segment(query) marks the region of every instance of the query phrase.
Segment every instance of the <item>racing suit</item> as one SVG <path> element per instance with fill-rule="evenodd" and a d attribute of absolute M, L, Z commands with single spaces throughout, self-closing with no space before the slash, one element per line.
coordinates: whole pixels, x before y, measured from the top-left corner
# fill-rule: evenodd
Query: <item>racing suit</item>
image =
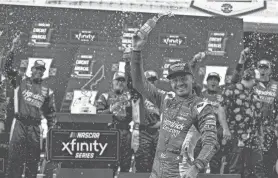
<path fill-rule="evenodd" d="M 140 134 L 139 135 L 139 147 L 135 155 L 135 159 L 136 165 L 135 163 L 136 168 L 136 172 L 151 172 L 157 144 L 158 138 L 158 128 L 151 128 L 151 126 L 155 125 L 159 120 L 159 109 L 151 102 L 149 100 L 145 99 L 144 103 L 145 109 L 145 124 L 140 124 L 139 127 Z"/>
<path fill-rule="evenodd" d="M 218 174 L 220 173 L 221 163 L 222 156 L 226 153 L 223 152 L 223 147 L 221 144 L 223 137 L 223 129 L 220 124 L 219 120 L 217 119 L 218 140 L 221 146 L 221 150 L 218 151 L 213 157 L 210 163 L 210 169 L 212 174 Z M 216 94 L 209 94 L 207 90 L 206 89 L 203 93 L 202 91 L 203 98 L 207 99 L 208 101 L 213 107 L 216 117 L 218 117 L 218 108 L 220 104 L 220 100 L 222 92 L 222 91 L 223 90 L 219 89 Z"/>
<path fill-rule="evenodd" d="M 257 83 L 254 87 L 254 92 L 259 96 L 260 100 L 263 104 L 262 111 L 262 121 L 261 125 L 262 131 L 261 135 L 263 136 L 263 157 L 265 169 L 266 177 L 269 178 L 273 178 L 277 177 L 273 168 L 278 158 L 277 138 L 275 135 L 275 129 L 277 132 L 278 128 L 278 120 L 277 116 L 278 112 L 278 108 L 277 105 L 275 105 L 274 101 L 278 99 L 278 82 L 273 80 L 271 80 L 267 83 L 266 87 L 262 82 L 257 81 Z M 238 64 L 236 70 L 237 68 L 237 73 L 239 73 L 243 70 L 243 66 L 239 64 Z"/>
<path fill-rule="evenodd" d="M 5 65 L 5 71 L 8 79 L 11 83 L 15 89 L 14 102 L 15 119 L 13 121 L 10 138 L 9 148 L 9 152 L 7 170 L 6 174 L 7 178 L 17 178 L 21 177 L 25 162 L 25 174 L 26 178 L 35 178 L 37 174 L 38 167 L 38 163 L 40 158 L 40 127 L 41 121 L 43 117 L 47 119 L 48 128 L 50 128 L 55 124 L 56 110 L 55 104 L 54 95 L 53 91 L 42 81 L 35 84 L 30 77 L 21 77 L 18 72 L 13 70 L 13 58 L 14 54 L 12 52 L 8 54 Z"/>
<path fill-rule="evenodd" d="M 194 94 L 185 99 L 177 97 L 171 97 L 164 91 L 158 89 L 153 85 L 145 80 L 143 70 L 143 65 L 141 59 L 141 53 L 138 51 L 133 51 L 132 58 L 132 73 L 133 85 L 136 89 L 139 92 L 156 105 L 158 106 L 161 112 L 161 124 L 157 148 L 152 171 L 150 178 L 178 178 L 183 177 L 191 166 L 195 166 L 200 170 L 204 169 L 207 164 L 215 153 L 217 152 L 219 145 L 217 140 L 216 119 L 211 106 L 202 99 Z M 193 163 L 189 158 L 187 152 L 182 146 L 188 131 L 193 124 L 194 124 L 202 134 L 203 148 L 197 158 Z"/>
<path fill-rule="evenodd" d="M 129 123 L 131 122 L 132 118 L 131 97 L 129 92 L 125 92 L 121 94 L 117 94 L 113 91 L 109 91 L 111 92 L 101 94 L 98 99 L 96 105 L 98 114 L 113 114 L 113 123 L 120 134 L 120 157 L 118 165 L 116 165 L 114 169 L 114 173 L 116 173 L 119 165 L 120 167 L 120 171 L 123 172 L 129 172 L 129 171 L 131 164 L 132 153 L 131 144 L 131 135 Z M 111 113 L 109 108 L 111 105 L 124 101 L 123 103 L 115 112 Z"/>

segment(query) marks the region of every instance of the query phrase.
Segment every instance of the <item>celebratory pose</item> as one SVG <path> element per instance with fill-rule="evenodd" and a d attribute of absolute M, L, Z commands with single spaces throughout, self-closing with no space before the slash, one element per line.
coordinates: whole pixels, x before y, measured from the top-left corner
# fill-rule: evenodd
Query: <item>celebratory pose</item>
<path fill-rule="evenodd" d="M 158 138 L 158 131 L 160 124 L 160 120 L 159 122 L 160 117 L 159 110 L 152 102 L 146 99 L 144 100 L 145 114 L 145 122 L 141 123 L 140 122 L 139 129 L 140 132 L 139 137 L 139 147 L 135 155 L 136 167 L 136 172 L 151 172 L 157 144 Z M 154 85 L 156 85 L 158 78 L 158 74 L 154 71 L 145 71 L 145 76 L 148 81 L 149 82 Z"/>
<path fill-rule="evenodd" d="M 189 63 L 177 63 L 170 66 L 168 78 L 175 96 L 168 95 L 165 91 L 160 90 L 146 80 L 144 75 L 143 64 L 141 56 L 141 51 L 146 41 L 138 36 L 136 34 L 133 38 L 132 67 L 132 79 L 134 88 L 146 98 L 159 107 L 161 114 L 161 125 L 159 133 L 159 138 L 151 176 L 151 178 L 180 178 L 196 178 L 199 171 L 203 170 L 218 149 L 219 145 L 217 140 L 216 119 L 212 108 L 209 104 L 192 92 L 193 76 Z M 186 152 L 182 146 L 188 131 L 193 124 L 195 125 L 202 135 L 203 147 L 198 157 L 192 163 Z"/>
<path fill-rule="evenodd" d="M 223 92 L 221 100 L 221 106 L 225 109 L 228 123 L 230 131 L 232 135 L 232 140 L 226 143 L 227 151 L 227 165 L 229 174 L 241 174 L 243 178 L 253 177 L 260 178 L 264 178 L 263 164 L 261 144 L 260 140 L 258 136 L 260 126 L 261 112 L 261 103 L 258 99 L 259 97 L 254 93 L 252 89 L 255 83 L 255 73 L 253 69 L 247 69 L 244 73 L 242 78 L 240 82 L 231 85 L 226 88 Z"/>
<path fill-rule="evenodd" d="M 261 134 L 263 142 L 263 154 L 264 162 L 266 177 L 271 178 L 278 177 L 274 170 L 275 164 L 278 158 L 278 147 L 277 142 L 278 124 L 278 120 L 277 116 L 278 112 L 277 104 L 274 102 L 278 100 L 278 82 L 271 79 L 272 71 L 271 67 L 272 63 L 265 59 L 261 59 L 257 64 L 257 69 L 259 73 L 259 78 L 258 78 L 254 87 L 254 92 L 258 95 L 260 100 L 263 104 L 261 112 L 262 112 Z M 243 52 L 237 66 L 237 73 L 240 74 L 246 61 L 249 50 L 245 50 L 245 54 Z"/>
<path fill-rule="evenodd" d="M 223 144 L 224 143 L 231 138 L 231 134 L 226 120 L 225 112 L 221 106 L 220 108 L 220 102 L 221 98 L 222 90 L 219 85 L 220 81 L 220 76 L 217 72 L 213 72 L 208 74 L 207 81 L 207 86 L 208 86 L 207 90 L 203 91 L 202 94 L 203 98 L 207 99 L 209 103 L 213 106 L 214 111 L 217 118 L 218 139 L 219 142 L 221 146 L 221 150 L 219 150 L 215 156 L 212 159 L 210 163 L 210 169 L 212 174 L 220 174 L 221 170 L 220 172 L 222 161 L 221 163 L 222 158 L 226 153 L 223 152 L 223 149 L 222 141 L 224 141 Z"/>
<path fill-rule="evenodd" d="M 130 92 L 126 91 L 126 78 L 125 73 L 120 72 L 116 72 L 113 77 L 112 90 L 107 93 L 101 94 L 96 104 L 98 114 L 113 114 L 113 123 L 117 129 L 120 133 L 120 158 L 119 165 L 115 166 L 114 175 L 120 165 L 120 172 L 129 172 L 131 164 L 132 153 L 131 144 L 131 135 L 129 123 L 132 121 L 132 116 L 131 97 Z"/>
<path fill-rule="evenodd" d="M 56 111 L 53 91 L 46 85 L 42 79 L 42 77 L 46 69 L 44 61 L 37 60 L 31 70 L 31 77 L 23 77 L 19 75 L 17 71 L 15 71 L 13 67 L 14 57 L 14 52 L 18 47 L 20 40 L 20 34 L 13 41 L 12 47 L 8 55 L 4 68 L 8 79 L 15 89 L 14 102 L 15 119 L 13 121 L 10 138 L 9 148 L 8 163 L 6 175 L 7 178 L 18 178 L 25 174 L 25 178 L 36 178 L 40 156 L 40 125 L 43 117 L 47 119 L 48 128 L 54 127 L 56 115 L 55 112 Z"/>

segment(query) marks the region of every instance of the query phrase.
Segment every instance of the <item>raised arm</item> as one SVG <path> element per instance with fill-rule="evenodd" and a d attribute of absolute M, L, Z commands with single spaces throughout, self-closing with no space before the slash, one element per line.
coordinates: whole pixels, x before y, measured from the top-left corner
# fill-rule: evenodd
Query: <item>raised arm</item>
<path fill-rule="evenodd" d="M 131 71 L 133 88 L 135 88 L 144 97 L 152 102 L 160 108 L 162 102 L 166 94 L 166 92 L 157 88 L 153 85 L 149 83 L 146 79 L 144 75 L 143 62 L 141 55 L 141 51 L 145 43 L 145 41 L 141 39 L 136 35 L 133 38 L 133 48 L 131 64 Z"/>
<path fill-rule="evenodd" d="M 240 81 L 241 77 L 242 74 L 244 69 L 244 65 L 246 61 L 247 57 L 250 52 L 250 49 L 248 48 L 246 48 L 242 51 L 241 51 L 239 60 L 234 71 L 231 79 L 231 83 L 234 84 Z"/>
<path fill-rule="evenodd" d="M 4 71 L 3 71 L 8 80 L 10 81 L 14 88 L 17 86 L 19 81 L 20 81 L 18 73 L 14 68 L 13 63 L 14 65 L 14 55 L 15 51 L 19 48 L 21 35 L 23 35 L 20 33 L 19 32 L 13 40 L 11 49 L 8 52 L 5 58 L 4 63 Z"/>
<path fill-rule="evenodd" d="M 195 159 L 194 164 L 199 170 L 203 170 L 218 150 L 219 148 L 219 144 L 217 138 L 216 117 L 215 117 L 213 109 L 211 105 L 210 105 L 206 102 L 202 102 L 197 104 L 194 108 L 195 111 L 197 116 L 198 122 L 198 130 L 200 131 L 201 135 L 202 144 L 202 148 L 197 158 Z"/>

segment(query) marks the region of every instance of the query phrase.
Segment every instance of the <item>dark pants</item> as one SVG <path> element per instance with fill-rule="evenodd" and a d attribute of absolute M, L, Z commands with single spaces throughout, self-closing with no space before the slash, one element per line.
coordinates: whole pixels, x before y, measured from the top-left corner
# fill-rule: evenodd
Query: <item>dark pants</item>
<path fill-rule="evenodd" d="M 145 172 L 151 172 L 155 155 L 157 143 L 158 141 L 158 136 L 159 134 L 157 129 L 153 129 L 151 130 L 140 130 L 139 139 L 139 147 L 136 153 L 135 154 L 135 162 L 136 172 L 140 173 Z"/>
<path fill-rule="evenodd" d="M 278 158 L 278 152 L 277 145 L 277 141 L 274 141 L 274 142 L 269 150 L 264 152 L 263 155 L 264 167 L 266 175 L 266 178 L 278 178 L 278 176 L 274 168 L 275 165 Z"/>
<path fill-rule="evenodd" d="M 131 148 L 131 132 L 127 129 L 118 129 L 120 133 L 120 158 L 118 163 L 115 167 L 114 171 L 116 174 L 116 172 L 119 166 L 120 168 L 120 172 L 129 172 L 129 170 L 131 166 L 131 161 L 133 152 Z"/>
<path fill-rule="evenodd" d="M 238 140 L 236 139 L 232 139 L 232 140 L 228 142 L 227 147 L 227 173 L 230 174 L 241 174 L 242 178 L 265 178 L 265 175 L 263 167 L 263 155 L 262 150 L 260 147 L 260 143 L 259 139 L 254 139 L 252 145 L 257 146 L 256 148 L 254 147 L 250 148 L 244 147 L 239 147 L 238 144 Z"/>
<path fill-rule="evenodd" d="M 20 178 L 23 172 L 24 164 L 26 164 L 25 171 L 25 178 L 36 178 L 37 173 L 38 169 L 38 164 L 40 157 L 40 128 L 38 124 L 33 124 L 31 125 L 23 123 L 19 120 L 15 120 L 14 124 L 12 126 L 11 135 L 11 139 L 9 144 L 8 163 L 7 167 L 6 178 Z"/>

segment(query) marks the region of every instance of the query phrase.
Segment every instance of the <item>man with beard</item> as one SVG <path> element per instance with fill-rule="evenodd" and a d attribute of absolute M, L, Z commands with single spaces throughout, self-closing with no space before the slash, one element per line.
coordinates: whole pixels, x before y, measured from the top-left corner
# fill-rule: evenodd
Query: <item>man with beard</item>
<path fill-rule="evenodd" d="M 7 170 L 6 174 L 7 178 L 20 178 L 24 170 L 26 178 L 36 178 L 40 156 L 40 125 L 43 116 L 47 119 L 48 128 L 54 127 L 56 114 L 55 113 L 56 107 L 55 109 L 54 93 L 45 83 L 42 79 L 44 73 L 46 69 L 43 61 L 39 60 L 35 61 L 34 65 L 31 69 L 31 77 L 21 77 L 13 67 L 14 57 L 14 53 L 17 48 L 20 41 L 20 34 L 13 40 L 13 44 L 11 50 L 8 54 L 4 67 L 4 69 L 8 79 L 15 89 L 14 104 L 15 118 L 13 122 L 10 134 L 9 152 Z M 25 170 L 23 166 L 25 163 Z"/>
<path fill-rule="evenodd" d="M 258 95 L 260 100 L 263 104 L 262 111 L 262 121 L 261 134 L 263 142 L 263 153 L 265 169 L 266 177 L 270 178 L 278 177 L 273 170 L 273 168 L 278 158 L 277 132 L 278 128 L 278 120 L 277 116 L 278 108 L 274 101 L 278 99 L 278 82 L 271 79 L 272 70 L 271 69 L 272 63 L 265 59 L 261 59 L 257 64 L 257 69 L 259 73 L 259 77 L 254 88 L 254 92 Z M 244 64 L 245 64 L 248 52 L 246 53 L 241 60 L 239 60 L 237 67 L 237 73 L 241 73 Z"/>
<path fill-rule="evenodd" d="M 193 92 L 192 87 L 194 78 L 189 64 L 185 63 L 175 63 L 169 67 L 169 74 L 167 77 L 170 81 L 171 87 L 176 96 L 170 96 L 164 91 L 157 88 L 146 80 L 143 71 L 143 64 L 141 56 L 141 51 L 146 41 L 137 35 L 133 36 L 132 68 L 132 79 L 134 88 L 159 108 L 161 112 L 161 125 L 159 133 L 159 138 L 151 176 L 151 178 L 168 178 L 172 177 L 179 178 L 196 178 L 199 171 L 203 170 L 213 156 L 217 151 L 219 146 L 217 140 L 216 119 L 211 106 Z M 203 147 L 198 157 L 192 163 L 189 158 L 186 150 L 182 146 L 189 129 L 193 124 L 196 126 L 202 135 Z"/>
<path fill-rule="evenodd" d="M 131 97 L 130 92 L 127 91 L 127 84 L 126 80 L 125 73 L 121 72 L 116 72 L 113 77 L 112 90 L 106 93 L 101 94 L 96 104 L 98 114 L 113 114 L 113 124 L 118 131 L 119 129 L 120 135 L 120 158 L 119 163 L 114 170 L 115 175 L 119 165 L 119 167 L 121 172 L 129 172 L 131 164 L 132 153 L 131 144 L 131 135 L 129 123 L 132 121 L 132 114 Z"/>
<path fill-rule="evenodd" d="M 151 172 L 157 144 L 158 138 L 158 131 L 160 124 L 160 120 L 159 122 L 160 117 L 159 110 L 152 102 L 146 99 L 144 100 L 145 114 L 145 119 L 143 123 L 140 123 L 139 128 L 140 133 L 139 136 L 139 147 L 136 153 L 135 154 L 136 168 L 136 172 Z M 158 76 L 156 72 L 154 71 L 146 71 L 145 74 L 146 79 L 152 84 L 155 85 L 157 84 Z"/>
<path fill-rule="evenodd" d="M 230 131 L 232 135 L 232 139 L 226 144 L 227 150 L 227 158 L 228 174 L 241 174 L 242 177 L 249 177 L 264 178 L 265 174 L 264 175 L 261 143 L 258 134 L 260 126 L 261 112 L 261 103 L 258 99 L 258 95 L 255 94 L 252 89 L 255 84 L 255 73 L 253 69 L 247 69 L 244 73 L 242 78 L 240 82 L 229 86 L 224 90 L 222 95 L 221 102 L 221 106 L 225 109 L 228 123 Z"/>

